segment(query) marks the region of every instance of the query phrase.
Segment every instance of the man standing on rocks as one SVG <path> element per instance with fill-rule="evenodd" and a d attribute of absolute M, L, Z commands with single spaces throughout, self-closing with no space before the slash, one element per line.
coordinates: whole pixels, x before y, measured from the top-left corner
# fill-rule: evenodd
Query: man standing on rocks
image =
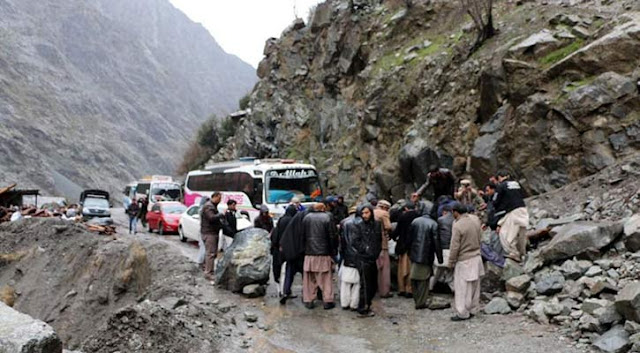
<path fill-rule="evenodd" d="M 521 261 L 526 252 L 526 228 L 529 223 L 529 216 L 524 201 L 524 193 L 520 184 L 516 181 L 511 180 L 509 172 L 503 170 L 497 173 L 499 184 L 494 197 L 493 204 L 496 216 L 504 215 L 498 223 L 500 227 L 499 235 L 501 244 L 506 256 L 518 262 Z"/>
<path fill-rule="evenodd" d="M 411 264 L 408 252 L 410 247 L 411 237 L 411 222 L 421 215 L 415 210 L 415 204 L 412 202 L 407 202 L 403 209 L 403 213 L 399 217 L 396 228 L 392 237 L 397 242 L 396 249 L 396 253 L 398 256 L 398 271 L 397 275 L 398 279 L 398 295 L 408 298 L 412 298 L 412 290 L 410 280 L 410 272 Z"/>
<path fill-rule="evenodd" d="M 425 209 L 422 216 L 415 219 L 411 225 L 411 243 L 410 247 L 411 271 L 410 276 L 412 285 L 414 302 L 416 310 L 424 309 L 428 307 L 427 302 L 429 295 L 429 280 L 432 274 L 432 267 L 435 257 L 441 264 L 443 259 L 441 243 L 438 231 L 438 224 L 429 215 L 430 210 Z"/>
<path fill-rule="evenodd" d="M 337 243 L 335 226 L 332 215 L 326 211 L 326 206 L 321 203 L 317 203 L 309 214 L 304 217 L 303 222 L 303 236 L 305 243 L 305 251 L 303 281 L 303 300 L 307 309 L 311 309 L 315 308 L 314 301 L 317 296 L 318 287 L 322 291 L 325 310 L 329 310 L 335 307 L 332 283 L 332 258 L 336 253 L 337 247 Z"/>
<path fill-rule="evenodd" d="M 202 239 L 205 244 L 205 278 L 210 281 L 214 281 L 214 264 L 218 249 L 219 235 L 222 225 L 221 219 L 225 215 L 220 214 L 217 207 L 221 200 L 221 193 L 215 191 L 210 200 L 205 203 L 201 211 L 201 233 Z"/>
<path fill-rule="evenodd" d="M 453 321 L 459 321 L 469 319 L 477 310 L 479 305 L 480 291 L 480 280 L 484 273 L 484 268 L 481 256 L 481 236 L 482 232 L 480 219 L 476 216 L 468 213 L 467 207 L 457 203 L 453 208 L 453 215 L 455 219 L 453 226 L 450 254 L 448 263 L 450 268 L 454 268 L 454 285 L 455 295 L 453 308 L 457 314 L 450 319 Z"/>
<path fill-rule="evenodd" d="M 449 169 L 444 168 L 440 168 L 438 164 L 434 164 L 430 166 L 426 182 L 415 192 L 420 196 L 430 187 L 432 191 L 434 204 L 431 211 L 431 215 L 433 219 L 437 219 L 438 213 L 439 200 L 442 196 L 446 196 L 448 198 L 453 199 L 455 190 L 455 185 L 456 181 L 455 176 Z"/>
<path fill-rule="evenodd" d="M 390 288 L 391 282 L 389 248 L 388 243 L 390 234 L 392 227 L 390 220 L 389 209 L 391 208 L 391 204 L 385 200 L 380 200 L 374 212 L 375 220 L 381 223 L 382 227 L 381 246 L 381 252 L 376 262 L 378 271 L 378 292 L 381 298 L 387 298 L 391 297 Z"/>
<path fill-rule="evenodd" d="M 355 217 L 353 231 L 351 235 L 351 240 L 352 246 L 355 251 L 355 258 L 358 268 L 360 276 L 360 297 L 358 307 L 358 313 L 363 316 L 373 316 L 371 309 L 372 300 L 378 288 L 377 281 L 377 270 L 376 261 L 381 253 L 382 233 L 382 227 L 380 223 L 374 219 L 374 209 L 369 203 L 359 207 Z"/>

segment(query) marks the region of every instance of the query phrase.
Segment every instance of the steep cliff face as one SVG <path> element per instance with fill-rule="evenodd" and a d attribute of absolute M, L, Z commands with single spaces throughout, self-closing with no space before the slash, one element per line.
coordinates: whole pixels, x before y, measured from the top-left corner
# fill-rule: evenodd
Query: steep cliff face
<path fill-rule="evenodd" d="M 640 105 L 637 60 L 640 48 L 638 4 L 606 1 L 536 1 L 498 2 L 495 12 L 498 34 L 469 56 L 469 50 L 475 38 L 470 21 L 456 1 L 417 1 L 408 9 L 403 1 L 328 1 L 318 5 L 307 23 L 297 20 L 277 39 L 269 39 L 264 49 L 265 58 L 257 70 L 261 79 L 251 95 L 252 115 L 241 122 L 235 137 L 216 159 L 247 155 L 308 159 L 326 172 L 331 190 L 355 197 L 367 193 L 398 199 L 423 182 L 429 166 L 437 163 L 452 168 L 458 176 L 470 176 L 480 185 L 500 167 L 510 168 L 531 193 L 541 193 L 561 186 L 602 169 L 629 154 L 637 153 L 640 143 Z"/>
<path fill-rule="evenodd" d="M 166 0 L 116 1 L 66 1 L 0 0 L 0 147 L 0 183 L 17 182 L 23 187 L 39 187 L 46 191 L 73 196 L 80 187 L 104 187 L 114 190 L 126 182 L 146 174 L 172 173 L 188 141 L 200 123 L 213 113 L 221 114 L 235 109 L 239 98 L 251 89 L 256 80 L 254 70 L 247 64 L 223 51 L 203 27 L 192 22 Z"/>

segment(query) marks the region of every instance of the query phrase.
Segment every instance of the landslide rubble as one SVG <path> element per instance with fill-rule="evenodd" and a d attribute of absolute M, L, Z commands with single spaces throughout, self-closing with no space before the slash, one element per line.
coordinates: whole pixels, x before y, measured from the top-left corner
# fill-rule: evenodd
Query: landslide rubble
<path fill-rule="evenodd" d="M 243 339 L 235 330 L 232 306 L 211 299 L 212 287 L 202 279 L 198 269 L 178 252 L 164 243 L 128 237 L 113 238 L 89 232 L 81 226 L 57 220 L 34 218 L 0 225 L 0 287 L 3 293 L 2 300 L 13 304 L 13 308 L 51 325 L 67 349 L 75 349 L 85 352 L 207 352 L 233 351 L 242 345 Z"/>
<path fill-rule="evenodd" d="M 527 202 L 530 214 L 531 230 L 547 229 L 550 238 L 537 241 L 521 265 L 507 259 L 504 269 L 489 265 L 483 288 L 486 297 L 493 300 L 484 308 L 487 314 L 507 314 L 512 310 L 524 313 L 537 322 L 559 326 L 561 332 L 575 341 L 575 345 L 580 348 L 594 347 L 603 352 L 640 352 L 640 250 L 637 246 L 640 236 L 640 156 L 635 155 L 605 169 L 598 173 L 551 192 L 530 198 Z M 487 281 L 500 277 L 505 283 Z"/>

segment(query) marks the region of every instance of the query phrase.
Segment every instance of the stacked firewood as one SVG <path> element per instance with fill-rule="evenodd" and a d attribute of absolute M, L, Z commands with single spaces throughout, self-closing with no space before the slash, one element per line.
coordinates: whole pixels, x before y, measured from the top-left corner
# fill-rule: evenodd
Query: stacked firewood
<path fill-rule="evenodd" d="M 112 235 L 116 234 L 116 227 L 111 225 L 105 225 L 85 224 L 86 227 L 89 231 L 97 233 L 103 235 Z"/>

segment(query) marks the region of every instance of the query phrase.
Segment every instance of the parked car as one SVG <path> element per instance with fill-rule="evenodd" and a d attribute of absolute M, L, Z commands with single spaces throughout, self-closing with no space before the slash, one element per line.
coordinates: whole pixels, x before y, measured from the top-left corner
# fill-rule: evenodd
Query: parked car
<path fill-rule="evenodd" d="M 157 202 L 152 206 L 151 211 L 147 213 L 147 220 L 149 233 L 157 230 L 160 235 L 164 235 L 166 233 L 177 233 L 178 231 L 179 221 L 181 216 L 186 210 L 186 206 L 185 206 L 179 202 Z"/>
<path fill-rule="evenodd" d="M 90 190 L 85 190 L 81 193 L 79 202 L 81 209 L 80 211 L 85 221 L 93 218 L 111 218 L 110 208 L 109 193 L 103 190 L 89 189 Z"/>
<path fill-rule="evenodd" d="M 181 241 L 185 242 L 188 240 L 198 241 L 200 238 L 200 205 L 191 205 L 182 215 L 180 219 L 178 231 Z M 245 212 L 237 212 L 236 214 L 238 231 L 251 227 L 252 224 L 247 213 Z M 229 243 L 232 239 L 225 236 L 225 243 Z M 221 231 L 220 235 L 223 236 Z"/>

